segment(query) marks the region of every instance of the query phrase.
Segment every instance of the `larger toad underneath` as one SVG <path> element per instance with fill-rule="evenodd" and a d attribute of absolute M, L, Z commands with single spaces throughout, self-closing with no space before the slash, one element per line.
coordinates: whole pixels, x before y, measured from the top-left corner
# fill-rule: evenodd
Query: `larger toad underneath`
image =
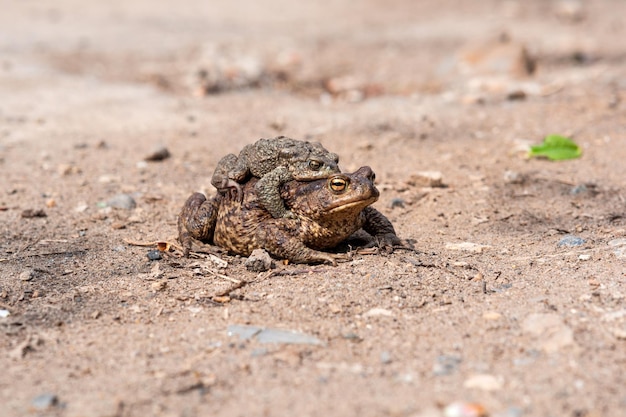
<path fill-rule="evenodd" d="M 219 194 L 207 201 L 203 194 L 195 193 L 185 203 L 178 219 L 179 239 L 183 246 L 185 254 L 188 255 L 193 239 L 223 247 L 233 254 L 248 256 L 254 249 L 263 248 L 276 257 L 296 263 L 311 263 L 328 262 L 336 265 L 336 260 L 345 256 L 322 251 L 335 247 L 361 228 L 374 237 L 380 246 L 392 247 L 401 243 L 388 219 L 370 205 L 378 199 L 379 193 L 373 183 L 374 175 L 370 167 L 363 167 L 352 174 L 336 174 L 327 179 L 305 182 L 292 181 L 282 185 L 280 195 L 293 214 L 295 218 L 275 218 L 260 205 L 255 177 L 242 186 L 243 202 L 231 194 Z"/>

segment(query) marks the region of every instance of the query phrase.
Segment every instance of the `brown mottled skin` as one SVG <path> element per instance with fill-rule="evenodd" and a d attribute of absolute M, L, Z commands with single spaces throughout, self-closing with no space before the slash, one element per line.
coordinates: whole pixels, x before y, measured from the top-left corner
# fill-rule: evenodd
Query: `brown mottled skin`
<path fill-rule="evenodd" d="M 220 160 L 214 172 L 211 182 L 222 194 L 234 190 L 241 201 L 242 196 L 241 185 L 251 176 L 261 179 L 256 183 L 260 203 L 274 218 L 287 217 L 294 217 L 291 211 L 286 208 L 283 201 L 280 197 L 280 185 L 292 180 L 308 181 L 325 178 L 340 172 L 337 155 L 326 150 L 321 144 L 297 140 L 282 136 L 269 139 L 261 139 L 254 143 L 245 146 L 238 156 L 231 154 L 227 155 Z"/>
<path fill-rule="evenodd" d="M 369 167 L 363 167 L 352 174 L 335 174 L 331 178 L 307 182 L 291 181 L 281 187 L 281 196 L 296 218 L 274 218 L 260 205 L 256 178 L 250 179 L 243 187 L 243 203 L 230 193 L 225 195 L 219 194 L 207 201 L 203 194 L 195 193 L 185 203 L 178 219 L 179 239 L 187 256 L 194 239 L 220 246 L 232 253 L 247 256 L 256 248 L 263 248 L 276 257 L 296 263 L 310 263 L 329 262 L 336 266 L 336 260 L 346 256 L 320 251 L 335 247 L 359 229 L 363 229 L 375 238 L 380 247 L 390 248 L 401 243 L 388 219 L 370 205 L 378 199 L 379 192 L 373 184 L 374 174 Z"/>

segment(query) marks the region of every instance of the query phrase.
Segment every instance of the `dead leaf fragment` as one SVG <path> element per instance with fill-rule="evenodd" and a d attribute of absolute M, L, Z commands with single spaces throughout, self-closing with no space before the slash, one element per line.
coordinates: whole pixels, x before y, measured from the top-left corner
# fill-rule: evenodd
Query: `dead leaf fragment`
<path fill-rule="evenodd" d="M 165 242 L 161 241 L 159 242 L 157 242 L 157 249 L 162 252 L 167 252 L 169 251 L 171 246 L 169 242 Z"/>

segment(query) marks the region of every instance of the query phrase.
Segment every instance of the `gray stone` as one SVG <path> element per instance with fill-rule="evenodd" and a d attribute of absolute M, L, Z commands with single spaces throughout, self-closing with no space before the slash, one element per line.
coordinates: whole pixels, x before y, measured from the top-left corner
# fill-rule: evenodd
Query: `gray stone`
<path fill-rule="evenodd" d="M 57 395 L 49 393 L 45 393 L 36 397 L 32 400 L 31 404 L 35 409 L 40 410 L 44 410 L 58 405 L 58 399 Z"/>
<path fill-rule="evenodd" d="M 613 252 L 616 257 L 620 259 L 626 259 L 626 238 L 617 238 L 619 239 L 615 239 L 608 242 L 608 245 L 614 248 Z"/>
<path fill-rule="evenodd" d="M 404 199 L 396 197 L 397 198 L 393 198 L 390 203 L 390 208 L 395 208 L 400 207 L 398 208 L 403 208 L 405 207 L 405 203 Z"/>
<path fill-rule="evenodd" d="M 557 244 L 558 247 L 574 247 L 583 245 L 586 241 L 583 239 L 579 237 L 571 235 L 567 235 L 562 238 L 561 239 Z"/>
<path fill-rule="evenodd" d="M 147 256 L 150 261 L 154 261 L 162 259 L 162 255 L 160 251 L 158 250 L 150 250 L 149 252 L 148 250 Z"/>
<path fill-rule="evenodd" d="M 135 199 L 131 195 L 127 194 L 118 194 L 113 197 L 106 202 L 106 206 L 119 209 L 131 210 L 137 207 Z"/>
<path fill-rule="evenodd" d="M 316 337 L 291 330 L 270 328 L 264 328 L 256 326 L 234 325 L 230 325 L 227 330 L 229 335 L 237 335 L 244 340 L 255 339 L 261 343 L 294 344 L 323 345 L 324 343 Z"/>
<path fill-rule="evenodd" d="M 273 267 L 273 261 L 268 252 L 262 249 L 255 249 L 248 258 L 245 262 L 245 265 L 248 270 L 255 272 L 263 272 L 268 270 Z"/>
<path fill-rule="evenodd" d="M 392 358 L 390 352 L 388 351 L 382 351 L 380 355 L 380 360 L 382 364 L 388 364 L 392 362 Z"/>
<path fill-rule="evenodd" d="M 461 357 L 450 355 L 439 355 L 433 367 L 433 374 L 437 376 L 442 376 L 449 375 L 455 372 L 462 361 Z"/>

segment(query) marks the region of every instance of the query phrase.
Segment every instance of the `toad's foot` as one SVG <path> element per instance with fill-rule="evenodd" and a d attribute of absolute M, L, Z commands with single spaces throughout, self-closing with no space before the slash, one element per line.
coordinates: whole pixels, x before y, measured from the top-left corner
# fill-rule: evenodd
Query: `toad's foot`
<path fill-rule="evenodd" d="M 381 234 L 376 236 L 375 238 L 377 242 L 377 246 L 381 249 L 383 253 L 392 253 L 395 247 L 404 247 L 404 242 L 394 233 L 387 233 L 385 234 Z"/>
<path fill-rule="evenodd" d="M 243 200 L 243 193 L 241 185 L 235 181 L 231 179 L 226 179 L 228 180 L 223 181 L 217 189 L 223 195 L 230 195 L 232 198 L 241 203 Z"/>

